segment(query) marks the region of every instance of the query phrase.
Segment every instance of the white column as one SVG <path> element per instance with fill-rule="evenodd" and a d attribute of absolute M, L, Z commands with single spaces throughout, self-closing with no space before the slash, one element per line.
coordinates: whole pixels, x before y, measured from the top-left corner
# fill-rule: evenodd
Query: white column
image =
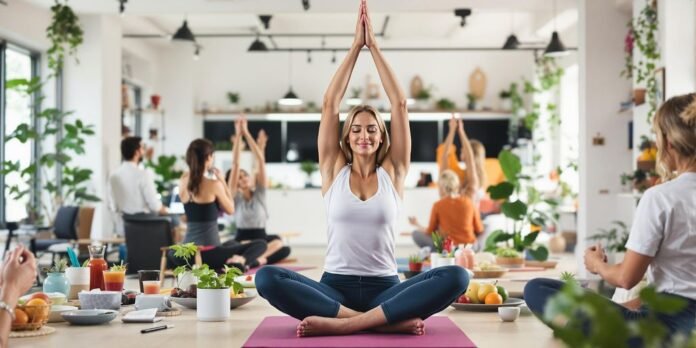
<path fill-rule="evenodd" d="M 90 188 L 103 201 L 93 204 L 96 208 L 91 234 L 92 238 L 110 237 L 113 230 L 113 223 L 106 205 L 106 187 L 109 174 L 117 167 L 120 161 L 121 53 L 122 28 L 120 20 L 114 15 L 84 15 L 79 18 L 84 32 L 84 42 L 78 50 L 79 65 L 71 58 L 66 58 L 64 73 L 64 108 L 75 112 L 73 116 L 88 124 L 93 124 L 96 135 L 86 138 L 86 155 L 72 159 L 74 163 L 83 167 L 92 169 L 93 173 Z"/>
<path fill-rule="evenodd" d="M 616 208 L 616 195 L 620 190 L 620 174 L 629 170 L 630 166 L 626 159 L 630 153 L 627 148 L 627 134 L 628 120 L 618 114 L 620 100 L 624 100 L 631 89 L 631 82 L 619 76 L 623 66 L 623 42 L 626 31 L 626 24 L 630 18 L 629 14 L 620 12 L 613 1 L 580 0 L 579 5 L 579 25 L 580 111 L 579 162 L 580 180 L 578 228 L 576 255 L 580 277 L 587 275 L 583 263 L 583 252 L 587 245 L 586 237 L 596 234 L 599 228 L 607 227 L 614 218 L 614 212 Z M 606 139 L 603 146 L 593 146 L 593 139 L 598 133 Z"/>
<path fill-rule="evenodd" d="M 693 93 L 696 89 L 696 43 L 696 0 L 679 0 L 677 1 L 658 1 L 659 38 L 662 57 L 662 66 L 666 68 L 666 98 L 688 93 Z"/>

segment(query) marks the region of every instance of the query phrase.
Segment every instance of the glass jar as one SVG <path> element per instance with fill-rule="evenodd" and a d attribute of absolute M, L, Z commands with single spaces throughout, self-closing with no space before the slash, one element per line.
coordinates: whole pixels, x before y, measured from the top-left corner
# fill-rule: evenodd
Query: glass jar
<path fill-rule="evenodd" d="M 89 249 L 90 259 L 88 266 L 90 269 L 90 290 L 98 288 L 105 291 L 103 272 L 108 269 L 107 263 L 104 257 L 105 251 L 105 246 L 101 245 L 92 245 L 87 249 Z"/>

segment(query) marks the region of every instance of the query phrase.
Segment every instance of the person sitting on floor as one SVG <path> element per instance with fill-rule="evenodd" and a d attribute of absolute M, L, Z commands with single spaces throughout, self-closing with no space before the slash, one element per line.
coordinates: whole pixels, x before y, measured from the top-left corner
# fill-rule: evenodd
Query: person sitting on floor
<path fill-rule="evenodd" d="M 268 264 L 274 264 L 289 256 L 290 248 L 283 245 L 281 238 L 276 235 L 267 235 L 265 227 L 268 214 L 266 200 L 266 168 L 264 152 L 249 133 L 247 120 L 243 117 L 235 123 L 235 134 L 233 138 L 233 162 L 229 179 L 231 191 L 234 195 L 236 232 L 235 241 L 245 243 L 252 240 L 260 239 L 267 241 L 267 250 L 260 258 L 266 259 Z M 255 156 L 257 169 L 253 184 L 249 174 L 239 166 L 242 136 Z"/>
<path fill-rule="evenodd" d="M 431 211 L 430 221 L 427 228 L 421 226 L 415 217 L 409 217 L 409 222 L 417 228 L 412 234 L 414 242 L 421 248 L 428 247 L 432 250 L 434 247 L 431 235 L 435 231 L 439 231 L 442 235 L 450 238 L 454 244 L 474 244 L 477 240 L 476 235 L 483 234 L 483 226 L 478 211 L 469 197 L 460 194 L 460 186 L 458 177 L 452 170 L 445 170 L 440 176 L 438 182 L 439 192 L 441 199 L 433 204 Z"/>
<path fill-rule="evenodd" d="M 653 128 L 657 138 L 658 155 L 657 164 L 665 182 L 649 189 L 643 195 L 636 210 L 623 261 L 617 264 L 607 263 L 604 249 L 599 244 L 586 249 L 584 260 L 587 270 L 593 274 L 597 274 L 609 284 L 624 289 L 631 289 L 641 281 L 647 271 L 648 283 L 659 292 L 687 301 L 687 307 L 677 313 L 669 314 L 661 313 L 655 317 L 666 326 L 672 334 L 679 333 L 689 335 L 696 327 L 696 247 L 696 93 L 672 97 L 660 107 L 653 120 Z M 564 283 L 557 280 L 539 278 L 531 281 L 525 286 L 524 297 L 530 309 L 538 316 L 543 315 L 547 301 L 561 290 Z M 614 306 L 619 309 L 627 322 L 651 315 L 648 308 L 642 305 L 639 298 L 623 304 L 618 304 L 606 299 L 607 306 Z"/>
<path fill-rule="evenodd" d="M 5 260 L 0 265 L 0 348 L 9 346 L 8 340 L 11 326 L 15 319 L 15 308 L 20 297 L 30 289 L 36 280 L 37 274 L 36 260 L 33 254 L 28 250 L 22 246 L 18 246 L 14 250 L 6 252 L 4 256 Z"/>
<path fill-rule="evenodd" d="M 260 258 L 267 249 L 265 240 L 256 240 L 243 244 L 233 241 L 222 245 L 220 241 L 217 220 L 219 208 L 228 214 L 234 214 L 235 208 L 229 187 L 218 169 L 213 167 L 213 144 L 207 139 L 196 139 L 189 145 L 186 155 L 186 160 L 189 170 L 183 174 L 179 182 L 179 192 L 184 208 L 187 219 L 187 231 L 184 239 L 184 243 L 192 242 L 201 247 L 201 256 L 203 263 L 207 264 L 214 269 L 219 269 L 226 265 L 232 265 L 244 271 L 266 263 L 266 259 Z M 175 263 L 181 260 L 174 258 Z"/>
<path fill-rule="evenodd" d="M 449 306 L 468 287 L 468 275 L 461 266 L 444 266 L 421 274 L 403 282 L 399 282 L 395 253 L 395 227 L 404 192 L 404 182 L 410 165 L 411 143 L 406 97 L 376 42 L 366 4 L 364 0 L 361 3 L 354 42 L 331 82 L 325 95 L 318 137 L 319 165 L 322 178 L 322 193 L 327 211 L 328 245 L 323 277 L 318 282 L 294 272 L 275 266 L 266 266 L 258 271 L 255 282 L 259 294 L 277 309 L 301 321 L 296 328 L 297 336 L 344 335 L 366 330 L 424 335 L 425 319 Z M 375 108 L 364 105 L 354 107 L 347 117 L 339 137 L 339 106 L 348 85 L 352 71 L 363 46 L 368 46 L 391 105 L 391 139 L 381 116 Z"/>

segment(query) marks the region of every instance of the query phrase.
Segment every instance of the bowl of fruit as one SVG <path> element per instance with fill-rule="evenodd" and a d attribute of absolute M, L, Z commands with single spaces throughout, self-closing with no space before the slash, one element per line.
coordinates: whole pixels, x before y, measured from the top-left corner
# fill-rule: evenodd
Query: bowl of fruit
<path fill-rule="evenodd" d="M 473 278 L 498 278 L 504 275 L 507 271 L 507 269 L 500 266 L 496 264 L 488 262 L 482 262 L 476 265 L 473 269 Z"/>
<path fill-rule="evenodd" d="M 233 309 L 241 306 L 250 302 L 257 297 L 257 293 L 252 290 L 248 290 L 248 289 L 238 293 L 234 292 L 233 288 L 230 288 L 230 308 Z"/>
<path fill-rule="evenodd" d="M 170 293 L 170 297 L 171 301 L 189 309 L 197 309 L 197 288 L 196 284 L 192 284 L 185 290 L 178 288 L 173 288 Z"/>
<path fill-rule="evenodd" d="M 15 313 L 15 318 L 11 326 L 11 331 L 16 331 L 39 330 L 45 324 L 48 322 L 50 311 L 50 301 L 47 295 L 43 293 L 38 293 L 31 295 L 28 300 L 20 300 L 14 311 Z"/>
<path fill-rule="evenodd" d="M 506 289 L 496 283 L 482 283 L 471 281 L 465 293 L 461 295 L 451 306 L 458 310 L 482 312 L 495 312 L 500 307 L 504 307 L 519 306 L 525 303 L 522 299 L 510 298 Z"/>

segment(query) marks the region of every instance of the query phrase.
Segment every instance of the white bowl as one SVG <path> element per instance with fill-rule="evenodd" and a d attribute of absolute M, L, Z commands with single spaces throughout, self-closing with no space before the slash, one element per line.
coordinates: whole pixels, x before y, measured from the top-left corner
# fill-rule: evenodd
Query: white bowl
<path fill-rule="evenodd" d="M 121 306 L 121 300 L 122 296 L 120 292 L 112 291 L 91 291 L 89 292 L 80 292 L 78 295 L 81 309 L 96 309 L 119 310 Z"/>
<path fill-rule="evenodd" d="M 58 305 L 52 305 L 51 308 L 49 315 L 48 321 L 51 322 L 61 322 L 65 321 L 61 314 L 68 311 L 77 310 L 78 308 L 74 306 Z"/>
<path fill-rule="evenodd" d="M 499 307 L 498 310 L 499 317 L 500 317 L 502 321 L 507 322 L 513 322 L 519 317 L 520 313 L 520 308 L 518 307 Z"/>

